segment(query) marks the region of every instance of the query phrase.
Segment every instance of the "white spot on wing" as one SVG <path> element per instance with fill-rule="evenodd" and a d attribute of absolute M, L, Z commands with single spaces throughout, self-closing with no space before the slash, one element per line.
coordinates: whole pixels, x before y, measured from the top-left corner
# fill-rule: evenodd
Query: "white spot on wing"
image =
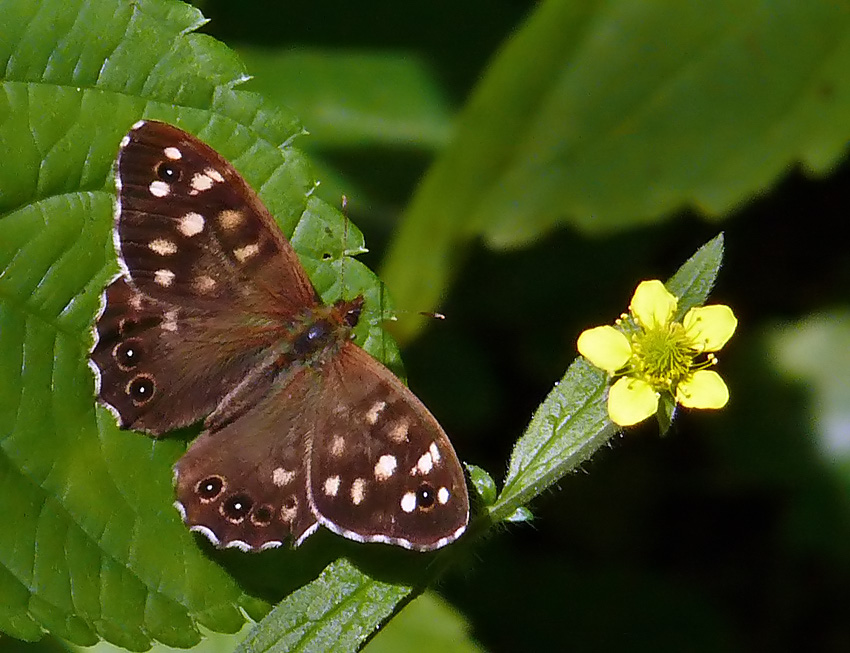
<path fill-rule="evenodd" d="M 416 508 L 417 501 L 416 498 L 416 494 L 413 492 L 406 492 L 403 496 L 401 500 L 400 505 L 403 511 L 407 513 L 413 512 Z"/>
<path fill-rule="evenodd" d="M 222 228 L 226 230 L 230 230 L 234 229 L 240 225 L 244 217 L 243 213 L 238 210 L 231 210 L 230 209 L 221 211 L 218 215 L 219 222 Z"/>
<path fill-rule="evenodd" d="M 386 401 L 376 401 L 372 406 L 366 413 L 366 420 L 369 424 L 374 425 L 377 421 L 380 414 L 386 407 Z"/>
<path fill-rule="evenodd" d="M 408 441 L 408 435 L 409 423 L 404 419 L 400 419 L 390 430 L 388 434 L 391 440 L 400 444 Z"/>
<path fill-rule="evenodd" d="M 292 500 L 294 505 L 290 506 L 285 505 L 281 507 L 280 513 L 282 521 L 289 523 L 293 521 L 296 517 L 298 512 L 298 506 L 297 501 L 293 496 Z"/>
<path fill-rule="evenodd" d="M 436 465 L 440 463 L 441 457 L 439 450 L 437 446 L 436 442 L 432 442 L 429 447 L 429 451 L 431 455 L 433 462 Z"/>
<path fill-rule="evenodd" d="M 170 192 L 170 186 L 166 182 L 159 180 L 154 180 L 149 186 L 149 192 L 154 196 L 159 198 L 166 197 Z"/>
<path fill-rule="evenodd" d="M 450 494 L 449 490 L 445 487 L 440 487 L 437 494 L 437 498 L 440 504 L 446 504 L 450 498 Z"/>
<path fill-rule="evenodd" d="M 166 288 L 171 286 L 175 277 L 175 273 L 170 270 L 166 269 L 159 269 L 154 274 L 154 279 L 156 283 Z"/>
<path fill-rule="evenodd" d="M 179 231 L 184 235 L 188 237 L 194 236 L 203 231 L 205 225 L 205 221 L 204 217 L 197 213 L 193 212 L 187 212 L 180 220 L 178 227 Z"/>
<path fill-rule="evenodd" d="M 362 478 L 358 478 L 352 483 L 350 494 L 353 505 L 359 505 L 363 500 L 365 496 L 366 481 Z"/>
<path fill-rule="evenodd" d="M 326 495 L 330 497 L 334 497 L 337 495 L 340 485 L 340 476 L 333 476 L 327 478 L 324 483 L 324 491 Z"/>
<path fill-rule="evenodd" d="M 395 456 L 389 454 L 385 454 L 380 457 L 374 468 L 374 475 L 377 481 L 384 481 L 392 476 L 397 466 L 397 460 Z"/>
<path fill-rule="evenodd" d="M 345 450 L 345 439 L 341 436 L 337 435 L 333 437 L 331 444 L 331 454 L 336 457 L 341 457 Z"/>
<path fill-rule="evenodd" d="M 194 279 L 193 285 L 196 290 L 201 293 L 205 293 L 209 292 L 214 289 L 216 285 L 216 281 L 211 277 L 207 275 L 200 275 Z"/>
<path fill-rule="evenodd" d="M 427 475 L 433 468 L 433 461 L 430 452 L 427 452 L 419 458 L 415 467 L 411 470 L 411 474 L 416 474 L 417 472 L 423 475 Z"/>
<path fill-rule="evenodd" d="M 168 159 L 173 160 L 180 160 L 182 157 L 182 153 L 178 148 L 174 147 L 167 147 L 162 151 Z"/>
<path fill-rule="evenodd" d="M 178 330 L 177 320 L 178 312 L 177 308 L 164 312 L 164 319 L 160 326 L 164 330 L 174 332 Z"/>
<path fill-rule="evenodd" d="M 259 251 L 259 244 L 254 243 L 235 249 L 233 253 L 237 260 L 241 263 L 257 254 Z"/>
<path fill-rule="evenodd" d="M 199 193 L 208 190 L 213 186 L 214 182 L 213 178 L 206 174 L 200 173 L 194 174 L 190 183 L 192 190 L 189 194 L 195 195 Z"/>
<path fill-rule="evenodd" d="M 172 241 L 166 239 L 158 238 L 149 243 L 149 249 L 161 256 L 165 256 L 172 255 L 177 252 L 177 245 Z"/>
<path fill-rule="evenodd" d="M 213 168 L 205 168 L 205 175 L 212 179 L 215 183 L 216 182 L 220 183 L 224 181 L 224 177 L 217 170 Z"/>
<path fill-rule="evenodd" d="M 295 477 L 295 471 L 287 470 L 281 467 L 279 467 L 273 470 L 272 477 L 273 483 L 278 487 L 282 487 L 290 483 Z"/>

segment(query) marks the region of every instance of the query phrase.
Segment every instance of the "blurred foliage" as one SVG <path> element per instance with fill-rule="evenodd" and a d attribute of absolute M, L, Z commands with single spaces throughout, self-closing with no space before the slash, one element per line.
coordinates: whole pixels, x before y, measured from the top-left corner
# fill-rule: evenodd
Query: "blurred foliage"
<path fill-rule="evenodd" d="M 429 323 L 403 356 L 412 388 L 442 421 L 462 458 L 487 470 L 501 487 L 511 449 L 530 417 L 573 358 L 575 337 L 588 325 L 607 323 L 624 308 L 637 279 L 667 277 L 718 229 L 703 214 L 724 218 L 726 257 L 712 301 L 731 305 L 741 325 L 720 359 L 732 396 L 728 409 L 715 414 L 681 412 L 662 441 L 652 424 L 630 430 L 533 504 L 534 521 L 507 525 L 479 548 L 464 570 L 457 565 L 439 589 L 467 619 L 473 636 L 486 650 L 624 650 L 637 651 L 850 650 L 845 591 L 850 583 L 850 472 L 845 460 L 850 434 L 846 417 L 850 252 L 836 228 L 850 212 L 850 170 L 843 162 L 849 135 L 846 67 L 850 10 L 834 2 L 720 3 L 526 3 L 504 0 L 428 5 L 380 2 L 273 3 L 209 1 L 202 8 L 211 21 L 202 30 L 246 53 L 254 89 L 292 106 L 316 142 L 308 147 L 333 205 L 347 193 L 352 220 L 364 230 L 371 265 L 395 251 L 410 279 L 387 262 L 390 286 L 405 309 L 440 309 L 448 319 Z M 539 134 L 543 148 L 509 178 L 481 174 L 492 161 L 478 139 L 504 155 L 511 141 Z M 532 86 L 546 112 L 514 111 L 514 127 L 481 112 L 522 85 Z M 381 129 L 382 90 L 401 88 Z M 550 137 L 547 123 L 528 116 L 553 119 L 574 140 Z M 334 133 L 337 106 L 358 119 Z M 545 67 L 534 54 L 535 37 L 552 48 Z M 382 74 L 341 75 L 354 61 Z M 615 216 L 604 230 L 588 229 L 587 219 Z M 580 113 L 564 112 L 558 98 L 580 101 Z M 529 223 L 512 213 L 521 208 L 535 215 Z M 527 70 L 538 68 L 549 76 L 529 80 Z M 499 140 L 484 140 L 488 129 L 502 130 Z M 556 170 L 552 179 L 539 180 L 534 172 Z M 520 32 L 526 18 L 539 32 Z M 643 104 L 629 94 L 646 93 Z"/>

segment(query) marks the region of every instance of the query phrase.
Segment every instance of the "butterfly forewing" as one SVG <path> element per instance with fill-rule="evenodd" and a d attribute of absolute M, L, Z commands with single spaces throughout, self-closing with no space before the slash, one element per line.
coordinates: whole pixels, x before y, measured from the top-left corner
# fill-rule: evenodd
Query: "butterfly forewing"
<path fill-rule="evenodd" d="M 185 521 L 220 546 L 257 550 L 281 544 L 289 535 L 298 544 L 320 525 L 358 541 L 381 541 L 423 551 L 439 547 L 459 537 L 468 520 L 468 500 L 463 472 L 446 434 L 425 407 L 392 373 L 350 341 L 363 305 L 363 297 L 323 306 L 291 246 L 255 193 L 225 159 L 195 137 L 163 122 L 138 122 L 122 142 L 117 164 L 118 208 L 114 234 L 123 274 L 107 288 L 105 307 L 98 320 L 91 361 L 99 382 L 99 398 L 117 415 L 120 425 L 159 434 L 204 419 L 206 429 L 176 465 L 177 499 Z"/>
<path fill-rule="evenodd" d="M 276 312 L 291 317 L 306 305 L 317 300 L 315 292 L 290 245 L 261 201 L 234 168 L 214 150 L 187 133 L 164 123 L 148 121 L 141 123 L 129 133 L 119 154 L 117 172 L 119 187 L 118 246 L 130 277 L 137 288 L 147 295 L 186 305 L 220 306 L 225 298 L 228 310 L 262 311 L 272 301 Z"/>

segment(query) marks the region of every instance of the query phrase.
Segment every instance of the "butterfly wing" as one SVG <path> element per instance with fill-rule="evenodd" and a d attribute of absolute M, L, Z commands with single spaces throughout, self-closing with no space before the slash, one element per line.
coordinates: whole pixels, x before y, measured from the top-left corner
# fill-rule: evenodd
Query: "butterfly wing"
<path fill-rule="evenodd" d="M 468 497 L 462 468 L 445 433 L 424 406 L 392 373 L 351 342 L 345 342 L 335 354 L 316 366 L 303 365 L 284 373 L 271 391 L 250 410 L 219 430 L 204 432 L 177 463 L 177 496 L 186 522 L 220 546 L 254 549 L 277 545 L 289 534 L 299 544 L 321 523 L 334 532 L 355 540 L 391 543 L 418 550 L 432 550 L 455 540 L 464 530 L 468 520 Z"/>
<path fill-rule="evenodd" d="M 97 323 L 97 342 L 90 356 L 99 382 L 99 399 L 115 412 L 122 427 L 131 427 L 157 434 L 198 421 L 217 407 L 229 391 L 261 363 L 269 348 L 281 340 L 288 318 L 317 302 L 317 295 L 291 247 L 255 193 L 225 159 L 195 137 L 172 126 L 153 121 L 137 123 L 122 142 L 117 165 L 118 205 L 114 238 L 125 273 L 107 288 L 105 308 Z"/>
<path fill-rule="evenodd" d="M 453 541 L 466 529 L 469 511 L 467 491 L 463 470 L 446 433 L 419 399 L 390 371 L 353 343 L 347 341 L 325 367 L 321 403 L 325 408 L 316 414 L 308 469 L 309 497 L 314 511 L 320 522 L 334 532 L 356 540 L 385 542 L 417 550 L 432 550 Z"/>
<path fill-rule="evenodd" d="M 186 523 L 194 530 L 201 532 L 218 546 L 253 550 L 280 545 L 290 534 L 297 542 L 312 533 L 318 525 L 307 496 L 306 463 L 313 419 L 318 409 L 320 379 L 311 367 L 299 366 L 282 374 L 274 384 L 274 388 L 247 411 L 217 430 L 207 430 L 196 439 L 175 466 L 177 500 Z"/>

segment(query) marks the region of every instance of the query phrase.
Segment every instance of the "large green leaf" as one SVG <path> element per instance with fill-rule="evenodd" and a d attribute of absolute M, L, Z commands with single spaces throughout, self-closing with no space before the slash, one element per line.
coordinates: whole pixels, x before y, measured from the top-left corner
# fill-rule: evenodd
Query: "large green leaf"
<path fill-rule="evenodd" d="M 205 21 L 195 8 L 173 1 L 56 0 L 52 1 L 4 0 L 0 5 L 0 85 L 0 383 L 0 512 L 11 525 L 0 533 L 0 631 L 32 641 L 45 631 L 79 644 L 92 644 L 100 637 L 138 651 L 155 639 L 179 647 L 199 641 L 198 625 L 227 632 L 241 628 L 245 612 L 260 617 L 266 604 L 254 596 L 274 596 L 308 579 L 279 552 L 283 570 L 267 591 L 247 593 L 241 583 L 271 558 L 266 555 L 234 563 L 249 570 L 235 577 L 208 555 L 172 510 L 171 466 L 186 447 L 181 438 L 153 442 L 140 434 L 121 432 L 108 412 L 94 405 L 94 378 L 86 363 L 93 319 L 99 309 L 102 288 L 117 270 L 111 236 L 114 195 L 111 169 L 121 136 L 141 117 L 168 120 L 196 133 L 234 163 L 262 197 L 293 242 L 318 290 L 329 300 L 345 292 L 366 294 L 368 314 L 361 324 L 358 342 L 391 364 L 397 351 L 375 326 L 385 303 L 374 275 L 342 253 L 362 251 L 362 236 L 334 209 L 313 197 L 314 178 L 303 156 L 289 144 L 303 131 L 293 117 L 236 88 L 245 75 L 242 65 L 223 44 L 193 31 Z M 330 556 L 326 552 L 299 564 L 317 573 Z"/>
<path fill-rule="evenodd" d="M 423 180 L 394 239 L 381 275 L 401 307 L 435 310 L 458 266 L 465 243 L 481 236 L 493 247 L 515 247 L 528 243 L 559 224 L 591 233 L 606 233 L 668 218 L 687 207 L 718 217 L 766 189 L 798 161 L 811 173 L 824 174 L 844 156 L 850 127 L 850 13 L 845 5 L 828 0 L 796 1 L 725 0 L 708 4 L 671 0 L 641 3 L 628 0 L 600 3 L 552 0 L 542 3 L 496 57 L 458 119 L 453 140 Z M 412 317 L 401 324 L 410 337 L 422 324 Z"/>

